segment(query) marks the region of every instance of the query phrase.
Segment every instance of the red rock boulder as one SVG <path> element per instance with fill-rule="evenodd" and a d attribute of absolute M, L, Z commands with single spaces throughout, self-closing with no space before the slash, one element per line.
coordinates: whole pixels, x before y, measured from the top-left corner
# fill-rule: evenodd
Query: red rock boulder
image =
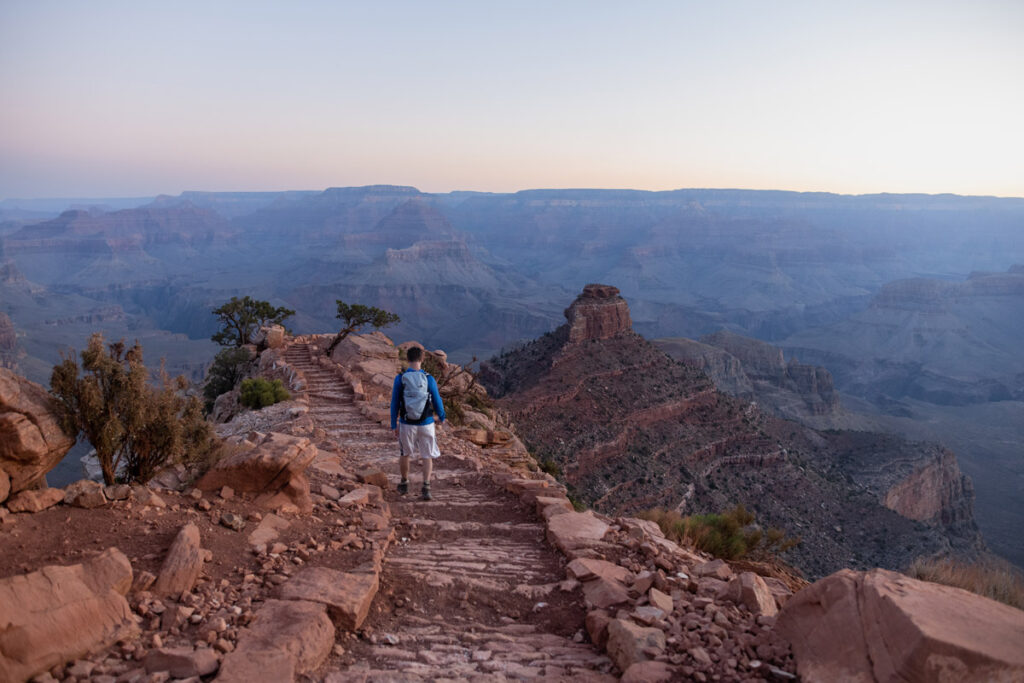
<path fill-rule="evenodd" d="M 259 434 L 252 436 L 241 444 L 241 449 L 218 463 L 197 482 L 196 487 L 205 491 L 217 491 L 228 485 L 236 492 L 253 493 L 257 495 L 257 503 L 268 509 L 308 513 L 312 510 L 309 482 L 304 473 L 317 454 L 317 447 L 307 438 L 275 433 L 265 435 Z"/>
<path fill-rule="evenodd" d="M 11 495 L 38 484 L 50 470 L 57 465 L 74 443 L 74 439 L 63 432 L 51 405 L 51 397 L 44 388 L 4 368 L 0 368 L 0 467 L 9 477 Z"/>
<path fill-rule="evenodd" d="M 842 570 L 799 591 L 787 601 L 776 622 L 775 632 L 791 643 L 801 679 L 812 683 L 818 681 L 1024 681 L 1024 612 L 963 590 L 917 580 L 878 568 L 867 573 Z"/>
<path fill-rule="evenodd" d="M 137 627 L 125 596 L 132 582 L 132 569 L 129 560 L 117 548 L 112 548 L 84 563 L 68 566 L 48 566 L 30 574 L 14 576 L 0 580 L 0 681 L 22 681 L 63 663 L 137 634 Z"/>

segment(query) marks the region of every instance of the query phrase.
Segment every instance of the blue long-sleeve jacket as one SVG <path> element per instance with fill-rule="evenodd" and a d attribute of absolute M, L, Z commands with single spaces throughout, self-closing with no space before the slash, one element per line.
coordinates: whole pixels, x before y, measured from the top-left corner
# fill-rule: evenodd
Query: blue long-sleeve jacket
<path fill-rule="evenodd" d="M 406 423 L 404 420 L 400 420 L 398 414 L 402 389 L 402 372 L 394 380 L 390 406 L 390 419 L 391 429 L 396 429 L 398 422 Z M 433 410 L 439 418 L 439 421 L 443 423 L 446 417 L 442 400 L 439 393 L 435 379 L 428 374 L 428 388 L 433 406 Z M 431 414 L 426 420 L 420 423 L 422 425 L 434 423 L 434 418 Z M 413 370 L 409 369 L 403 372 L 425 372 L 422 370 Z"/>

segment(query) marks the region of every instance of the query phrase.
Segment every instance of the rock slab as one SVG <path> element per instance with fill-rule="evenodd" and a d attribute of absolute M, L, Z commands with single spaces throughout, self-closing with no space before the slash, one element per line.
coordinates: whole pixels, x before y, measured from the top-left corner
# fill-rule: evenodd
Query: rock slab
<path fill-rule="evenodd" d="M 45 388 L 20 376 L 5 368 L 0 368 L 0 468 L 6 472 L 10 480 L 11 493 L 16 493 L 40 483 L 47 472 L 57 465 L 74 443 L 74 439 L 63 432 L 52 408 L 51 397 Z"/>
<path fill-rule="evenodd" d="M 138 631 L 125 596 L 132 582 L 132 567 L 127 557 L 116 548 L 112 548 L 84 563 L 68 566 L 49 566 L 28 574 L 0 579 L 0 681 L 26 680 L 55 666 L 134 635 Z"/>
<path fill-rule="evenodd" d="M 195 524 L 190 522 L 182 527 L 169 551 L 153 588 L 154 593 L 161 596 L 177 596 L 192 589 L 203 567 L 203 555 L 200 544 L 200 533 Z"/>
<path fill-rule="evenodd" d="M 368 614 L 373 599 L 377 592 L 379 585 L 378 576 L 373 573 L 347 573 L 323 567 L 307 567 L 280 587 L 280 598 L 286 600 L 302 600 L 325 604 L 331 619 L 338 627 L 353 631 L 360 627 Z"/>
<path fill-rule="evenodd" d="M 240 633 L 237 648 L 223 659 L 217 681 L 247 683 L 265 680 L 293 681 L 295 675 L 308 673 L 316 669 L 328 657 L 334 642 L 334 628 L 323 604 L 305 601 L 269 600 L 258 611 L 252 624 Z"/>
<path fill-rule="evenodd" d="M 916 580 L 888 570 L 877 569 L 864 573 L 844 569 L 801 590 L 788 600 L 778 617 L 774 630 L 792 644 L 799 673 L 803 681 L 1001 681 L 1024 680 L 1024 612 L 963 590 Z"/>

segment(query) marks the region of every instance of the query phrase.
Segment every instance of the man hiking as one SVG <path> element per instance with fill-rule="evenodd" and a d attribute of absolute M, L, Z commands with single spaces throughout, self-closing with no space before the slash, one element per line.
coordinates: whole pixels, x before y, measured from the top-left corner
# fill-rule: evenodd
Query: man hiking
<path fill-rule="evenodd" d="M 430 484 L 433 462 L 440 454 L 436 441 L 434 418 L 435 411 L 441 423 L 445 421 L 445 412 L 435 379 L 422 369 L 423 349 L 414 345 L 407 350 L 408 369 L 397 375 L 394 381 L 390 407 L 391 427 L 400 442 L 400 468 L 401 480 L 398 486 L 398 493 L 404 495 L 408 493 L 410 456 L 418 454 L 423 470 L 423 480 L 421 498 L 426 501 L 431 500 Z"/>

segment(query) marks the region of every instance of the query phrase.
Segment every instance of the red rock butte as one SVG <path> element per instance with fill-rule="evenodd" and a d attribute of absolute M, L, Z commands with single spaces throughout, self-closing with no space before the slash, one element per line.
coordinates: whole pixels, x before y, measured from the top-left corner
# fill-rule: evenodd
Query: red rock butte
<path fill-rule="evenodd" d="M 584 287 L 583 291 L 564 312 L 569 324 L 569 343 L 575 343 L 587 340 L 607 339 L 632 328 L 628 304 L 620 295 L 619 290 L 613 286 L 597 284 L 589 284 Z"/>

